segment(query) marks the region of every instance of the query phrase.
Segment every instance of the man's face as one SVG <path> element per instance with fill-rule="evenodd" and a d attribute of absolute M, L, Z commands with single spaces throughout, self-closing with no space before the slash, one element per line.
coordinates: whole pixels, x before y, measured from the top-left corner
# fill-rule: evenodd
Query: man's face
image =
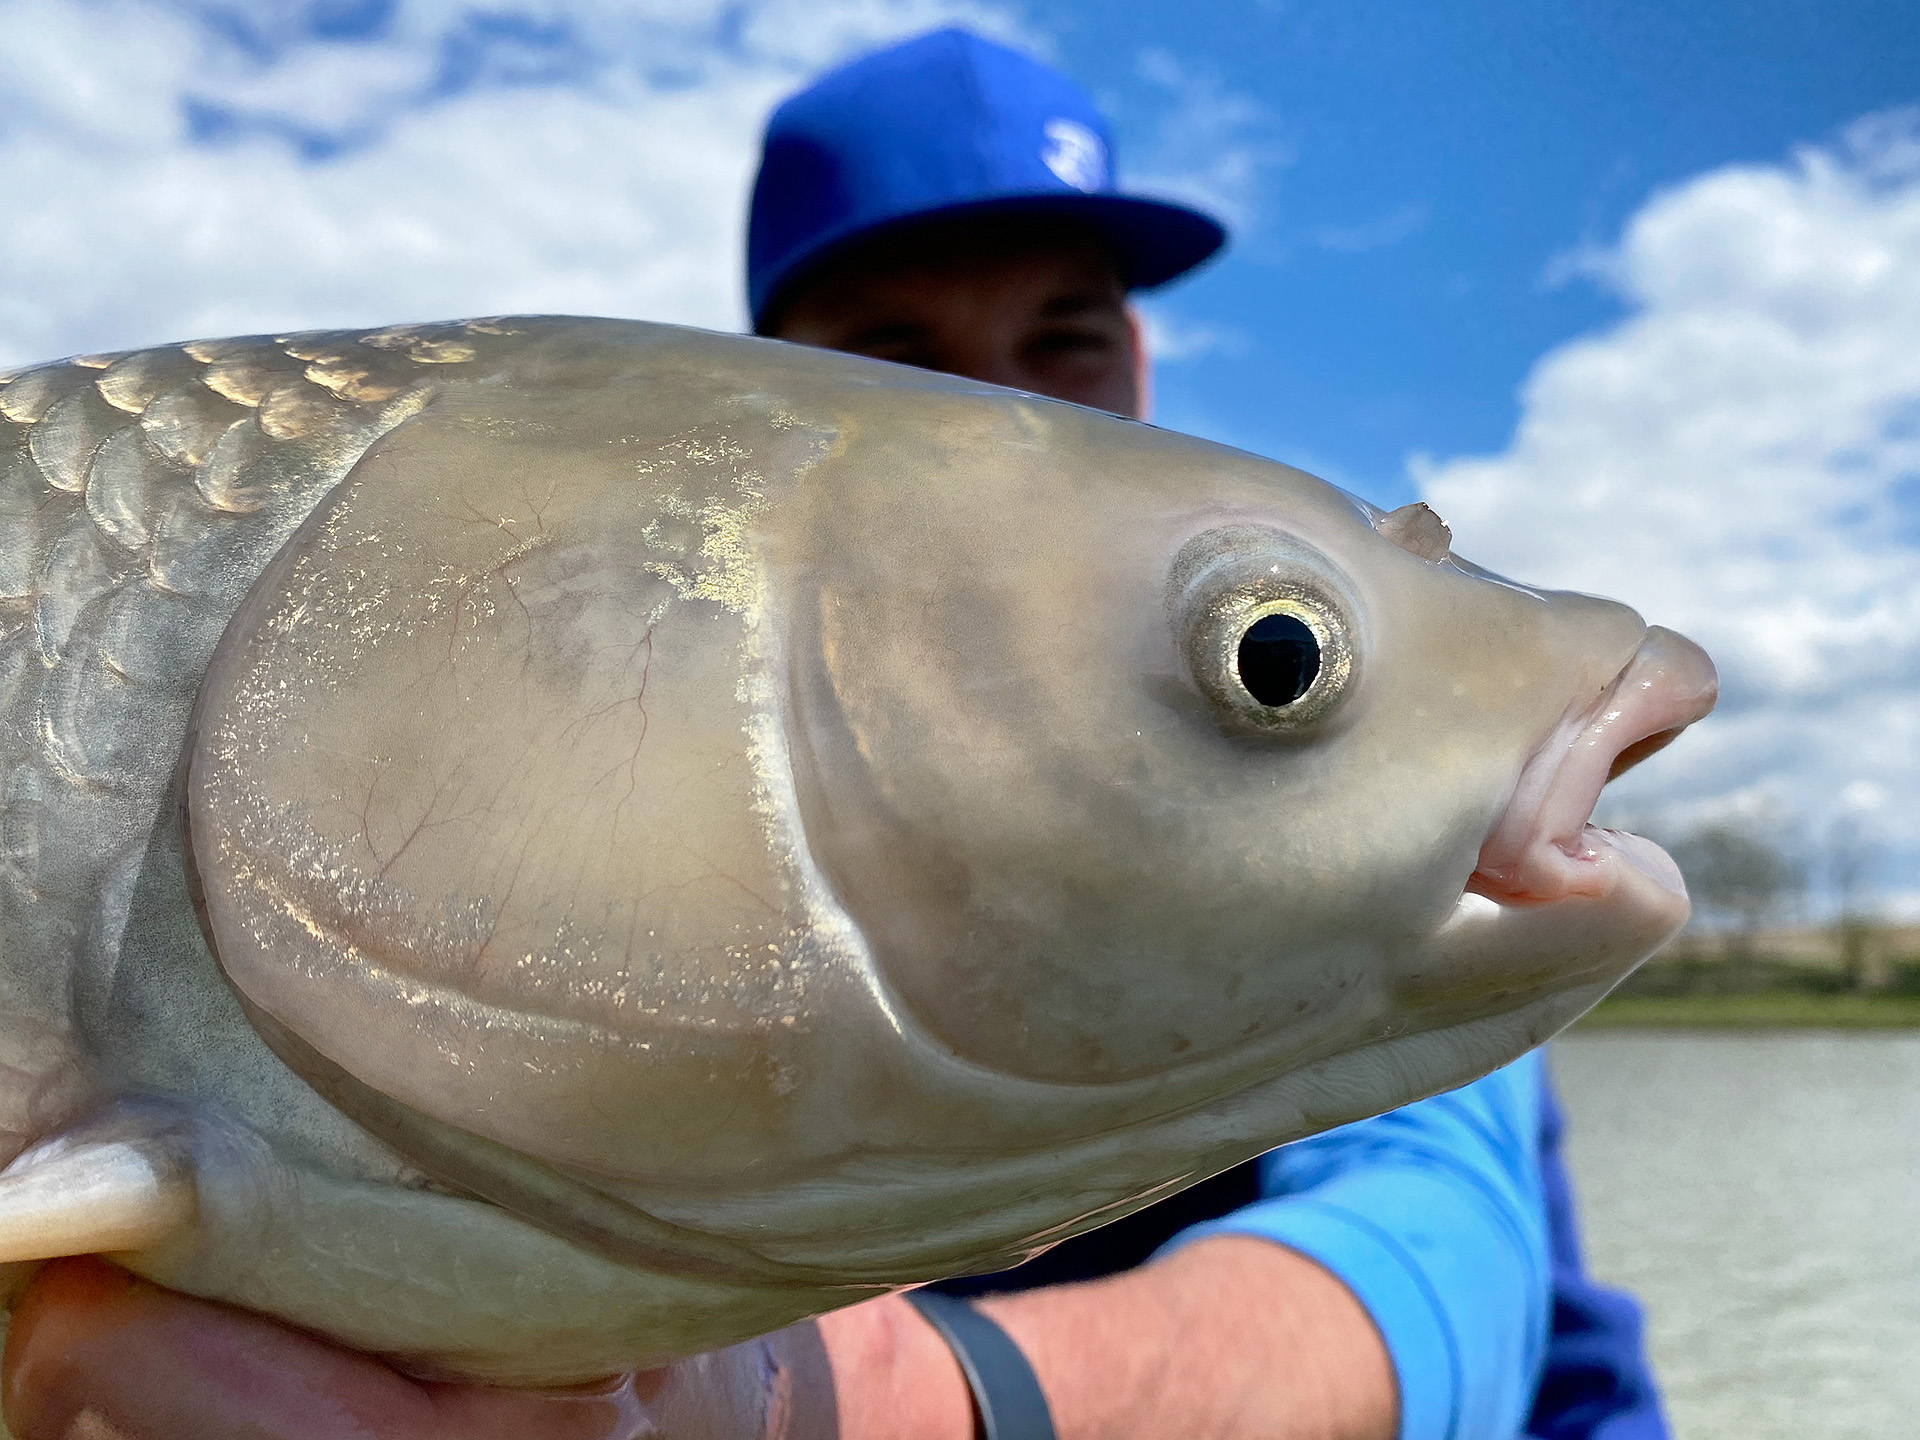
<path fill-rule="evenodd" d="M 1144 376 L 1138 332 L 1114 264 L 1096 241 L 1073 234 L 995 234 L 973 226 L 962 232 L 906 237 L 841 260 L 805 281 L 784 306 L 771 333 L 782 339 L 948 372 L 1138 418 L 1144 410 Z"/>

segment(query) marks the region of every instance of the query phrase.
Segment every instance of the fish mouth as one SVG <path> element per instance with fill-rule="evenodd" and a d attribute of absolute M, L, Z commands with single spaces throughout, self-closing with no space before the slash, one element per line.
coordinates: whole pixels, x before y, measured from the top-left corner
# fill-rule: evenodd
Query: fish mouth
<path fill-rule="evenodd" d="M 1643 837 L 1593 826 L 1591 815 L 1605 784 L 1664 747 L 1713 708 L 1719 689 L 1713 662 L 1700 647 L 1672 630 L 1651 626 L 1632 658 L 1592 706 L 1569 714 L 1526 762 L 1509 804 L 1482 847 L 1465 890 L 1504 905 L 1543 905 L 1574 897 L 1606 896 L 1622 881 L 1622 863 L 1683 898 L 1686 890 L 1676 865 L 1659 846 Z"/>

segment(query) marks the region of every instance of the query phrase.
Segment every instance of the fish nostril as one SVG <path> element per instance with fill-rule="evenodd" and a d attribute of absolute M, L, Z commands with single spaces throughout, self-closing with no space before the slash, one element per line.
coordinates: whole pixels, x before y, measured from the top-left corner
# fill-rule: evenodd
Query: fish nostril
<path fill-rule="evenodd" d="M 1275 708 L 1294 703 L 1309 691 L 1320 670 L 1320 646 L 1309 625 L 1291 614 L 1273 613 L 1260 617 L 1243 633 L 1237 652 L 1237 668 L 1242 683 L 1250 695 L 1263 706 Z"/>
<path fill-rule="evenodd" d="M 1434 563 L 1445 561 L 1451 554 L 1451 530 L 1432 509 L 1421 501 L 1398 508 L 1375 521 L 1377 532 L 1413 556 Z"/>

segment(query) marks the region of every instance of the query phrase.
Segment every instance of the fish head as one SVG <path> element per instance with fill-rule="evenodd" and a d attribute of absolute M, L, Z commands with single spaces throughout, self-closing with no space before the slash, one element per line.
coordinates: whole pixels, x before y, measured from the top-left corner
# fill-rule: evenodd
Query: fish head
<path fill-rule="evenodd" d="M 1453 557 L 1445 528 L 1424 506 L 1386 514 L 1303 472 L 1181 436 L 1043 401 L 953 397 L 934 430 L 943 452 L 870 416 L 862 442 L 896 458 L 892 466 L 827 468 L 818 545 L 796 556 L 792 637 L 796 769 L 811 851 L 871 945 L 875 966 L 912 1017 L 973 1063 L 1039 1080 L 1096 1085 L 1192 1068 L 1286 1067 L 1397 1035 L 1498 1020 L 1516 1051 L 1576 1016 L 1686 920 L 1685 886 L 1657 846 L 1587 824 L 1602 783 L 1711 708 L 1714 671 L 1697 647 L 1612 601 L 1514 584 Z M 1462 1043 L 1455 1084 L 1485 1057 Z"/>

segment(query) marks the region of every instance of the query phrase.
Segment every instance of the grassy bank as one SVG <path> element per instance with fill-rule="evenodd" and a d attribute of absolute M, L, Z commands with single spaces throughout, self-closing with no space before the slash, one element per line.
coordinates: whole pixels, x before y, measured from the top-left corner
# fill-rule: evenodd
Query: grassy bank
<path fill-rule="evenodd" d="M 1609 1027 L 1777 1029 L 1798 1028 L 1861 1029 L 1920 1028 L 1920 995 L 1872 993 L 1812 993 L 1788 989 L 1742 994 L 1614 994 L 1577 1023 L 1580 1030 Z"/>

